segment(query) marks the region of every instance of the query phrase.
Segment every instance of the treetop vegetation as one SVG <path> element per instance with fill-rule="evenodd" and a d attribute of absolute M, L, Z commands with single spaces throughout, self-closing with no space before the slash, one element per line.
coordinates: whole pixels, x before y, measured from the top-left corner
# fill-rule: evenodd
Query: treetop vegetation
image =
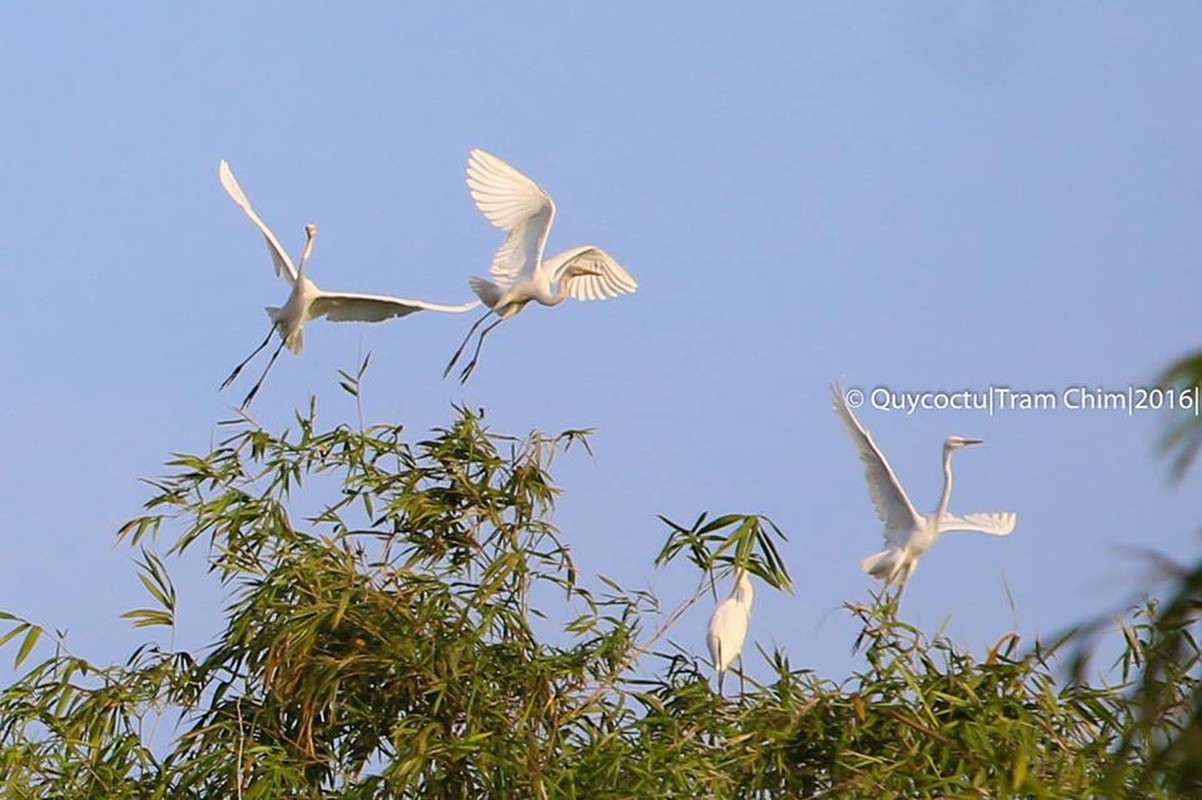
<path fill-rule="evenodd" d="M 784 533 L 763 515 L 699 513 L 690 523 L 661 518 L 665 538 L 655 563 L 687 562 L 698 576 L 694 595 L 667 600 L 590 573 L 550 518 L 560 488 L 551 477 L 557 455 L 589 444 L 585 429 L 516 437 L 491 431 L 480 413 L 457 407 L 449 424 L 416 438 L 396 424 L 320 427 L 313 402 L 280 434 L 243 423 L 207 454 L 177 454 L 151 488 L 144 510 L 116 534 L 132 553 L 147 602 L 124 616 L 148 637 L 120 663 L 98 664 L 72 652 L 64 636 L 10 611 L 0 612 L 0 640 L 20 672 L 0 693 L 0 789 L 11 798 L 601 798 L 706 797 L 1037 798 L 1202 796 L 1196 608 L 1202 592 L 1202 566 L 1180 570 L 1167 599 L 1133 609 L 1120 625 L 1125 646 L 1107 684 L 1084 678 L 1097 625 L 1085 625 L 1056 641 L 1027 643 L 1007 632 L 977 655 L 943 635 L 929 636 L 901 618 L 895 598 L 845 606 L 861 631 L 854 645 L 863 666 L 848 676 L 821 677 L 778 650 L 766 652 L 767 678 L 743 677 L 733 698 L 716 693 L 708 663 L 669 645 L 675 621 L 741 566 L 772 590 L 791 591 L 791 577 L 776 548 Z M 200 554 L 227 596 L 222 628 L 205 648 L 184 651 L 173 646 L 178 601 L 168 565 L 190 551 Z M 358 394 L 360 373 L 343 375 L 345 391 Z M 1193 440 L 1179 432 L 1168 447 Z"/>

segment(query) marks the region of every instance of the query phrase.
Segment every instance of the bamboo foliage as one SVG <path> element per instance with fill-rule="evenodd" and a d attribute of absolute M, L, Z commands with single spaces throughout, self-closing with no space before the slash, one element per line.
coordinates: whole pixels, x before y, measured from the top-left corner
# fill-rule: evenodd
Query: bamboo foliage
<path fill-rule="evenodd" d="M 1189 667 L 1171 673 L 1172 687 L 1151 711 L 1127 691 L 1143 675 L 1138 666 L 1161 657 L 1157 608 L 1136 613 L 1126 625 L 1129 670 L 1115 686 L 1092 686 L 1055 671 L 1052 648 L 1004 635 L 978 656 L 940 635 L 930 639 L 900 619 L 891 601 L 846 605 L 859 627 L 860 671 L 835 681 L 798 666 L 782 651 L 763 652 L 767 674 L 732 701 L 713 691 L 708 664 L 670 644 L 670 630 L 730 571 L 742 565 L 774 590 L 791 591 L 792 579 L 777 547 L 784 535 L 769 518 L 753 514 L 699 515 L 691 525 L 661 518 L 665 538 L 655 563 L 685 562 L 697 571 L 697 590 L 665 605 L 648 591 L 632 591 L 575 563 L 569 543 L 584 532 L 560 532 L 551 520 L 561 490 L 549 474 L 557 456 L 588 445 L 588 430 L 510 437 L 489 431 L 480 413 L 459 407 L 451 424 L 413 440 L 397 425 L 319 428 L 313 403 L 281 434 L 244 426 L 206 455 L 176 454 L 152 486 L 145 512 L 120 528 L 148 601 L 124 617 L 151 638 L 120 663 L 101 667 L 69 652 L 64 637 L 12 613 L 0 614 L 0 640 L 24 671 L 0 693 L 0 788 L 4 797 L 187 798 L 630 797 L 1047 797 L 1121 796 L 1138 786 L 1141 797 L 1176 796 L 1184 761 L 1162 760 L 1157 774 L 1146 770 L 1158 745 L 1191 720 L 1197 684 Z M 178 597 L 169 572 L 171 561 L 198 550 L 227 594 L 222 627 L 209 647 L 193 652 L 173 648 Z M 1198 657 L 1192 639 L 1172 663 Z M 344 375 L 357 397 L 359 376 Z"/>

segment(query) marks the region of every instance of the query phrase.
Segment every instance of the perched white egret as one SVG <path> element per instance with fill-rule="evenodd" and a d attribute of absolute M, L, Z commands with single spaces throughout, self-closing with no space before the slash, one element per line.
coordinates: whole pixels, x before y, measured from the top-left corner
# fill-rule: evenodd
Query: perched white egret
<path fill-rule="evenodd" d="M 741 652 L 748 628 L 754 594 L 752 583 L 745 569 L 739 568 L 736 573 L 735 583 L 731 595 L 717 606 L 709 622 L 707 641 L 710 656 L 717 673 L 718 690 L 721 695 L 723 676 L 737 657 L 741 660 Z"/>
<path fill-rule="evenodd" d="M 977 513 L 960 516 L 947 512 L 952 483 L 951 455 L 960 448 L 980 444 L 981 440 L 949 435 L 943 446 L 943 463 L 944 485 L 938 505 L 930 516 L 917 513 L 884 456 L 868 432 L 859 422 L 848 405 L 843 391 L 837 386 L 832 386 L 835 408 L 853 441 L 865 468 L 865 476 L 873 504 L 884 525 L 885 550 L 862 560 L 861 567 L 867 573 L 900 591 L 913 573 L 919 558 L 943 533 L 951 531 L 979 532 L 1003 537 L 1012 532 L 1016 523 L 1016 513 Z"/>
<path fill-rule="evenodd" d="M 287 253 L 272 232 L 255 211 L 234 176 L 227 162 L 222 160 L 219 166 L 219 177 L 222 185 L 233 200 L 246 214 L 264 236 L 276 271 L 290 285 L 291 291 L 284 307 L 266 307 L 272 326 L 263 342 L 231 372 L 222 385 L 222 390 L 233 381 L 248 362 L 269 343 L 273 334 L 278 332 L 281 338 L 280 346 L 275 350 L 261 376 L 243 401 L 243 408 L 251 401 L 284 346 L 295 354 L 300 354 L 303 346 L 303 326 L 306 321 L 324 316 L 332 321 L 378 322 L 424 310 L 455 313 L 468 311 L 478 306 L 479 300 L 460 305 L 444 305 L 389 296 L 322 291 L 305 274 L 305 265 L 311 253 L 317 228 L 311 224 L 306 226 L 306 242 L 298 264 L 294 267 Z"/>
<path fill-rule="evenodd" d="M 476 330 L 493 313 L 500 318 L 481 332 L 472 359 L 460 374 L 460 381 L 466 381 L 476 365 L 485 336 L 501 322 L 517 314 L 532 300 L 547 306 L 559 305 L 569 294 L 579 300 L 605 299 L 634 292 L 638 285 L 631 275 L 603 250 L 592 245 L 578 246 L 544 259 L 544 249 L 557 210 L 550 196 L 532 180 L 498 158 L 480 149 L 473 149 L 468 158 L 467 182 L 476 205 L 492 225 L 507 232 L 507 237 L 494 256 L 489 270 L 497 282 L 474 276 L 469 279 L 471 288 L 489 309 L 472 327 L 444 371 L 444 379 L 457 361 Z M 551 292 L 553 284 L 558 284 L 558 292 Z"/>

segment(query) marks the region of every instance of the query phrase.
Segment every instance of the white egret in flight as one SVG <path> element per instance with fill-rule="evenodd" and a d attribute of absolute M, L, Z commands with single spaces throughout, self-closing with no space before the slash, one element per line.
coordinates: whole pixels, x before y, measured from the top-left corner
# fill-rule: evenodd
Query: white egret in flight
<path fill-rule="evenodd" d="M 707 643 L 712 662 L 717 672 L 718 690 L 721 695 L 723 677 L 737 656 L 741 661 L 741 652 L 748 628 L 754 593 L 752 584 L 745 569 L 739 568 L 736 573 L 735 584 L 731 594 L 717 606 L 711 617 L 708 628 Z"/>
<path fill-rule="evenodd" d="M 287 347 L 293 354 L 300 354 L 303 346 L 303 326 L 306 321 L 324 316 L 332 321 L 378 322 L 424 310 L 448 312 L 466 312 L 478 306 L 479 300 L 460 305 L 445 305 L 388 296 L 325 291 L 318 288 L 305 274 L 305 265 L 311 253 L 317 228 L 311 224 L 306 226 L 306 243 L 296 268 L 276 237 L 254 210 L 225 160 L 219 164 L 219 177 L 222 185 L 233 200 L 246 214 L 264 236 L 277 274 L 283 277 L 292 291 L 283 307 L 266 307 L 272 326 L 263 342 L 235 368 L 222 384 L 221 390 L 232 383 L 245 365 L 270 342 L 273 333 L 278 333 L 282 339 L 259 379 L 243 401 L 243 409 L 252 400 L 283 347 Z"/>
<path fill-rule="evenodd" d="M 865 467 L 865 476 L 873 504 L 884 525 L 885 550 L 862 560 L 861 567 L 865 572 L 885 582 L 886 587 L 897 586 L 899 593 L 912 574 L 919 558 L 943 533 L 951 531 L 968 531 L 1004 536 L 1012 532 L 1016 523 L 1016 513 L 977 513 L 960 516 L 947 512 L 952 483 L 951 455 L 960 448 L 980 444 L 981 440 L 949 435 L 943 446 L 943 465 L 944 483 L 941 496 L 934 512 L 928 515 L 917 513 L 884 456 L 868 432 L 859 422 L 848 405 L 843 391 L 837 386 L 832 386 L 835 408 L 852 440 Z"/>
<path fill-rule="evenodd" d="M 476 365 L 485 336 L 503 321 L 517 314 L 532 300 L 547 306 L 556 306 L 569 295 L 579 300 L 605 299 L 634 292 L 638 285 L 631 275 L 603 250 L 592 245 L 578 246 L 544 259 L 544 249 L 557 210 L 550 196 L 532 180 L 498 158 L 480 149 L 473 149 L 468 158 L 467 182 L 476 205 L 492 225 L 507 232 L 507 237 L 494 256 L 489 270 L 497 282 L 474 276 L 469 281 L 472 289 L 489 309 L 472 327 L 444 371 L 444 379 L 457 361 L 478 327 L 493 313 L 499 318 L 480 333 L 472 360 L 460 373 L 461 382 L 466 381 Z M 556 284 L 559 291 L 552 292 L 551 287 Z"/>

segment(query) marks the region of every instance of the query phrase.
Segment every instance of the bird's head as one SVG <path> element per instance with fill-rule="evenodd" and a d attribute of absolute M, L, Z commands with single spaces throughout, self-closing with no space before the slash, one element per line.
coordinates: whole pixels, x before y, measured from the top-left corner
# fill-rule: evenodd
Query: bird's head
<path fill-rule="evenodd" d="M 311 254 L 317 230 L 316 224 L 310 223 L 305 226 L 306 241 L 300 258 L 298 263 L 297 270 L 299 277 L 304 278 L 304 271 L 305 265 Z"/>
<path fill-rule="evenodd" d="M 965 447 L 982 444 L 984 440 L 976 439 L 971 439 L 956 435 L 952 435 L 947 438 L 944 445 L 945 451 L 951 452 Z"/>

